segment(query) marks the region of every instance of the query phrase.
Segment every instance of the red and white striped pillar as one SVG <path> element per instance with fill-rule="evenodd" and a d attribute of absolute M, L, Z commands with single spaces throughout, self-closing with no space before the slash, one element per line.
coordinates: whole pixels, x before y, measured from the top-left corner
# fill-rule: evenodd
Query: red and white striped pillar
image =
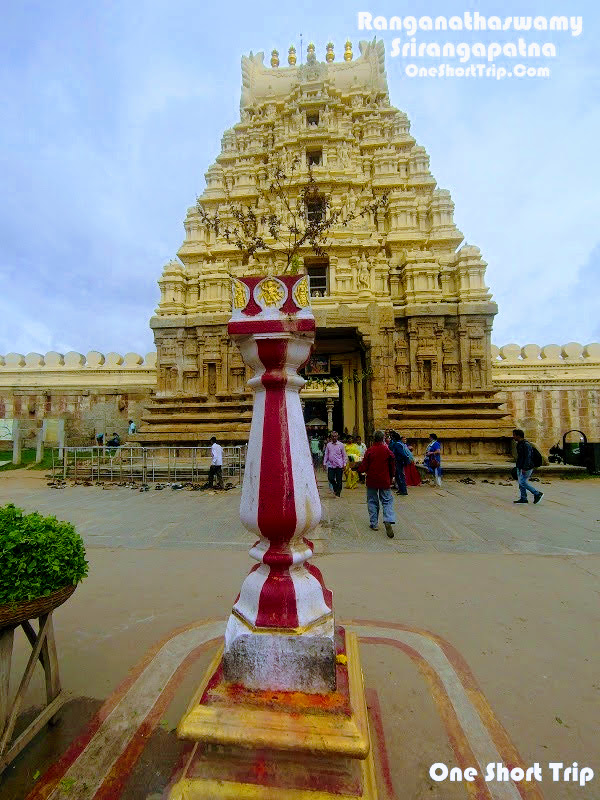
<path fill-rule="evenodd" d="M 223 662 L 225 678 L 248 688 L 318 692 L 335 689 L 334 621 L 331 592 L 325 588 L 320 571 L 308 562 L 313 550 L 309 534 L 320 522 L 321 508 L 299 395 L 304 380 L 297 372 L 307 362 L 314 342 L 315 323 L 309 303 L 309 289 L 306 275 L 235 279 L 233 289 L 233 314 L 227 329 L 254 373 L 249 383 L 255 394 L 241 502 L 241 519 L 245 527 L 259 537 L 249 554 L 258 561 L 244 582 L 227 624 Z"/>

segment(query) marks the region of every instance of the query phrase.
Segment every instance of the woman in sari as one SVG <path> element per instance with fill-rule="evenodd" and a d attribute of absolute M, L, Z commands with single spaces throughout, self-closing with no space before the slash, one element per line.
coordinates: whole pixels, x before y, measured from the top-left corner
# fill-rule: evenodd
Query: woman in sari
<path fill-rule="evenodd" d="M 415 463 L 414 454 L 411 461 L 404 466 L 405 481 L 407 486 L 417 486 L 421 485 L 421 478 Z M 412 455 L 413 449 L 408 443 L 406 437 L 401 437 L 401 441 L 405 444 L 408 450 Z"/>
<path fill-rule="evenodd" d="M 441 445 L 436 434 L 432 433 L 429 435 L 430 439 L 430 443 L 426 451 L 424 461 L 424 465 L 428 471 L 432 474 L 438 487 L 441 487 L 441 477 L 442 473 L 441 462 Z"/>
<path fill-rule="evenodd" d="M 352 469 L 352 465 L 361 461 L 361 451 L 357 443 L 351 440 L 344 445 L 347 456 L 347 462 L 344 469 L 344 475 L 346 482 L 346 488 L 351 489 L 355 488 L 359 481 L 358 473 Z"/>

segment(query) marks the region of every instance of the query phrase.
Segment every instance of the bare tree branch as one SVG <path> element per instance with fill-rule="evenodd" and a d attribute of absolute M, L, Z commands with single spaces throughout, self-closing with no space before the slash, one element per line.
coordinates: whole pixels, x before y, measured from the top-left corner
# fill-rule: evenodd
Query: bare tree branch
<path fill-rule="evenodd" d="M 297 192 L 295 187 L 302 158 L 297 154 L 286 171 L 278 161 L 273 164 L 271 173 L 267 170 L 265 176 L 265 186 L 259 187 L 259 197 L 255 207 L 263 205 L 270 213 L 258 213 L 252 206 L 232 199 L 228 183 L 225 179 L 225 211 L 221 217 L 219 205 L 212 214 L 203 207 L 201 198 L 197 198 L 196 206 L 202 223 L 218 237 L 222 237 L 241 252 L 244 264 L 255 254 L 262 251 L 286 256 L 285 272 L 298 267 L 299 251 L 307 245 L 319 256 L 325 256 L 331 230 L 340 225 L 345 227 L 354 220 L 370 214 L 374 215 L 387 204 L 387 195 L 373 196 L 373 200 L 352 211 L 333 208 L 329 199 L 320 191 L 310 163 L 307 178 Z M 265 227 L 272 242 L 267 240 L 263 234 Z M 295 203 L 291 200 L 295 194 Z"/>

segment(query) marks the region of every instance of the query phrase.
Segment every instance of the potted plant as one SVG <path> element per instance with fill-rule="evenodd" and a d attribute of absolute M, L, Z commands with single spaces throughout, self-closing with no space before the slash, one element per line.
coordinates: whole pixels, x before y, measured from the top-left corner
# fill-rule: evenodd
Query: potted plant
<path fill-rule="evenodd" d="M 11 504 L 0 507 L 0 628 L 19 625 L 23 621 L 46 614 L 66 601 L 81 580 L 87 575 L 88 569 L 83 541 L 72 524 L 58 520 L 52 516 L 45 517 L 36 512 L 28 514 Z"/>

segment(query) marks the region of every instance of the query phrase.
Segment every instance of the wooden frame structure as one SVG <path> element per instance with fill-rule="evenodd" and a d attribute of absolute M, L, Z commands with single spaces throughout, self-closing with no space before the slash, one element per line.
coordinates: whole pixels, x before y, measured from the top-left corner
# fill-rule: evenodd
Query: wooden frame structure
<path fill-rule="evenodd" d="M 16 624 L 0 628 L 0 774 L 47 723 L 53 724 L 58 721 L 58 712 L 70 695 L 61 690 L 57 656 L 52 617 L 52 610 L 38 617 L 39 627 L 37 633 L 29 619 Z M 38 660 L 40 661 L 45 674 L 46 704 L 31 723 L 11 742 L 18 716 Z M 31 646 L 31 653 L 21 679 L 14 700 L 10 701 L 10 676 L 15 629 L 22 628 Z"/>

